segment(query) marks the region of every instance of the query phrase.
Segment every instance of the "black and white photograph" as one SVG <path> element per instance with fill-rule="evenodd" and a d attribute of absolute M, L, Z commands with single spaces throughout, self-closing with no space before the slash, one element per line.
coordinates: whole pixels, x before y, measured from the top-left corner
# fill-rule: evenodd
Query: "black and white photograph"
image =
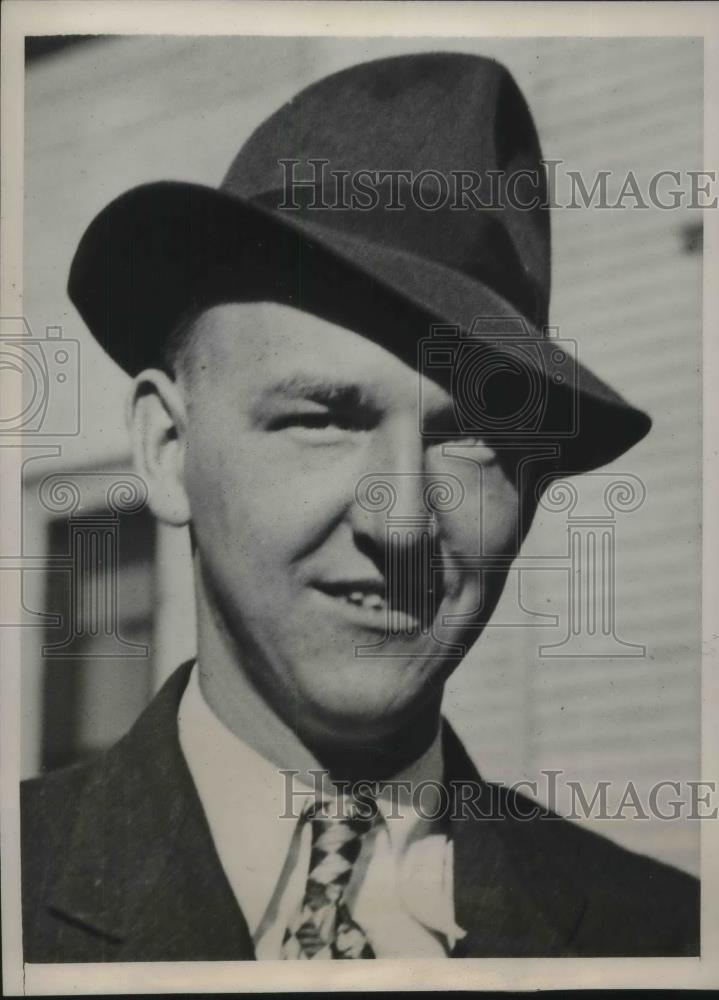
<path fill-rule="evenodd" d="M 3 646 L 3 944 L 8 994 L 292 990 L 716 985 L 717 768 L 713 728 L 717 622 L 711 581 L 716 453 L 707 344 L 719 313 L 710 298 L 719 188 L 715 148 L 717 18 L 699 4 L 646 4 L 623 30 L 624 6 L 556 4 L 8 3 L 4 12 L 4 129 L 22 128 L 16 145 L 3 140 L 3 251 L 0 454 L 3 465 L 0 634 Z"/>

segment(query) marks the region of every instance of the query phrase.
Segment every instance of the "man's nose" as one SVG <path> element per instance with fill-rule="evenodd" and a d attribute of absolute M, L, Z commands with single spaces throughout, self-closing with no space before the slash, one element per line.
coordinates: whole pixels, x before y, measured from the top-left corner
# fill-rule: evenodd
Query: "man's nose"
<path fill-rule="evenodd" d="M 425 504 L 426 474 L 426 462 L 421 440 L 415 428 L 414 435 L 391 438 L 388 434 L 367 457 L 363 473 L 357 482 L 355 492 L 356 508 L 359 519 L 365 526 L 374 523 L 429 520 L 429 512 Z"/>
<path fill-rule="evenodd" d="M 356 483 L 354 511 L 356 528 L 373 536 L 377 542 L 392 537 L 394 544 L 401 543 L 404 536 L 408 542 L 418 539 L 418 533 L 435 535 L 442 510 L 451 510 L 463 487 L 457 477 L 428 469 L 425 448 L 415 427 L 412 440 L 376 455 L 365 466 L 365 470 Z"/>
<path fill-rule="evenodd" d="M 358 545 L 372 555 L 384 576 L 388 611 L 388 627 L 392 633 L 427 631 L 435 616 L 436 606 L 441 599 L 442 589 L 432 565 L 438 553 L 437 548 L 441 507 L 461 502 L 462 485 L 455 476 L 428 470 L 424 454 L 404 452 L 391 466 L 365 472 L 358 482 L 355 492 L 354 527 Z"/>

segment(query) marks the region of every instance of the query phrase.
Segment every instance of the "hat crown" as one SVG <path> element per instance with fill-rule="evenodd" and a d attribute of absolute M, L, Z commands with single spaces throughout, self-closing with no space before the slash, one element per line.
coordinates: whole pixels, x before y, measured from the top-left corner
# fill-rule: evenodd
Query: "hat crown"
<path fill-rule="evenodd" d="M 387 58 L 348 68 L 310 85 L 263 122 L 244 144 L 225 176 L 221 189 L 302 218 L 309 225 L 323 226 L 420 256 L 486 282 L 539 327 L 547 322 L 550 280 L 550 217 L 547 208 L 521 209 L 518 202 L 546 201 L 546 181 L 537 133 L 527 104 L 509 72 L 495 61 L 477 56 L 453 53 L 427 53 Z M 447 179 L 447 196 L 436 210 L 421 206 L 411 192 L 411 181 L 402 181 L 402 209 L 388 209 L 391 179 L 385 178 L 377 206 L 351 211 L 336 209 L 343 182 L 346 186 L 359 172 L 406 171 L 412 179 L 427 170 Z M 430 204 L 443 193 L 434 177 L 424 177 L 420 198 Z M 459 194 L 460 184 L 472 185 L 483 206 L 476 208 L 469 195 Z M 322 191 L 316 195 L 295 182 L 322 179 Z M 514 198 L 506 198 L 506 180 L 515 175 Z M 346 172 L 349 182 L 337 181 L 337 172 Z M 457 172 L 465 172 L 467 179 L 462 183 Z"/>
<path fill-rule="evenodd" d="M 540 148 L 528 107 L 509 73 L 496 62 L 476 56 L 432 53 L 381 60 L 356 66 L 318 82 L 287 103 L 254 132 L 235 159 L 220 190 L 186 182 L 158 181 L 127 191 L 103 209 L 89 225 L 75 253 L 68 282 L 69 295 L 99 343 L 130 374 L 166 363 L 168 339 L 184 318 L 221 301 L 274 301 L 307 311 L 384 344 L 413 366 L 433 323 L 441 330 L 472 331 L 501 362 L 500 371 L 516 370 L 517 313 L 534 323 L 519 325 L 533 340 L 519 345 L 529 369 L 540 375 L 541 432 L 560 436 L 561 461 L 568 472 L 594 468 L 616 457 L 646 434 L 651 421 L 577 360 L 565 365 L 553 341 L 542 336 L 548 308 L 550 252 L 549 225 Z M 332 170 L 473 171 L 480 178 L 520 179 L 520 171 L 536 173 L 531 190 L 541 207 L 523 211 L 506 198 L 493 208 L 480 207 L 391 210 L 379 205 L 376 210 L 286 209 L 282 160 L 325 159 Z M 487 336 L 474 330 L 478 315 L 491 320 Z M 495 325 L 498 316 L 510 321 L 505 339 Z M 526 202 L 527 189 L 517 182 L 515 195 Z"/>

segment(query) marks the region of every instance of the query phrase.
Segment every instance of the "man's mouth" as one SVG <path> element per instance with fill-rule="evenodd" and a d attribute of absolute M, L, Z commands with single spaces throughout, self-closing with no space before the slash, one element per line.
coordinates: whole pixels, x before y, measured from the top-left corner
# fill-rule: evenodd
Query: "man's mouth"
<path fill-rule="evenodd" d="M 387 611 L 389 606 L 387 600 L 385 583 L 379 581 L 354 581 L 320 582 L 314 584 L 318 589 L 327 595 L 342 601 L 352 606 L 362 608 L 370 612 L 382 613 Z"/>
<path fill-rule="evenodd" d="M 423 588 L 415 590 L 411 585 L 402 587 L 388 585 L 383 578 L 363 580 L 319 581 L 313 583 L 316 589 L 335 600 L 347 609 L 352 618 L 373 628 L 381 628 L 396 634 L 404 632 L 414 634 L 419 630 L 427 631 L 434 616 L 440 595 Z"/>

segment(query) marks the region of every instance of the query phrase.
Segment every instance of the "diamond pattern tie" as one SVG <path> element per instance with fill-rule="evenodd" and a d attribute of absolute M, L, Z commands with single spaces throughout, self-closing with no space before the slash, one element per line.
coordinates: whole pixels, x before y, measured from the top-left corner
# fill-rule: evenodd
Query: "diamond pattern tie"
<path fill-rule="evenodd" d="M 341 959 L 376 958 L 364 931 L 351 917 L 343 897 L 361 848 L 363 835 L 371 828 L 372 820 L 359 817 L 330 816 L 322 803 L 312 803 L 305 815 L 312 823 L 312 843 L 309 874 L 303 900 L 298 911 L 290 921 L 283 939 L 282 954 L 283 959 Z M 351 811 L 345 805 L 344 815 Z"/>

